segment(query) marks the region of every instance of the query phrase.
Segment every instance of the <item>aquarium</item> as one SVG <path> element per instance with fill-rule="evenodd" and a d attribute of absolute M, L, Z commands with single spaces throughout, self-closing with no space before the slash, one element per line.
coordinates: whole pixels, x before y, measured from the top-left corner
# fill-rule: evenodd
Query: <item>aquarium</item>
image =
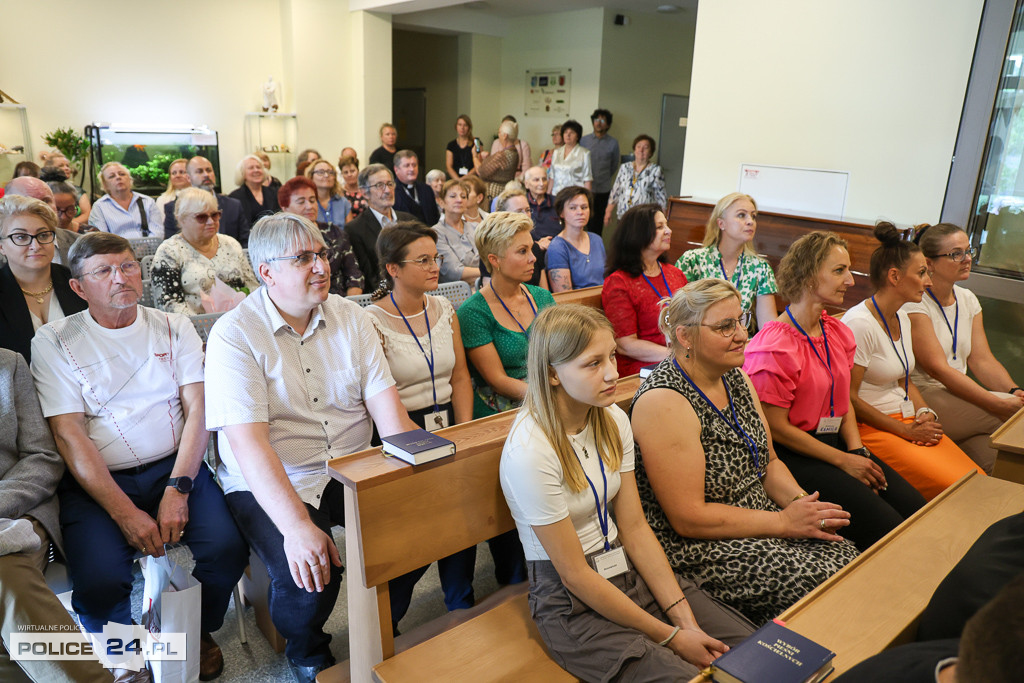
<path fill-rule="evenodd" d="M 219 176 L 216 191 L 220 192 L 220 171 L 217 133 L 207 128 L 188 125 L 158 126 L 110 124 L 95 124 L 87 128 L 87 136 L 90 140 L 92 160 L 96 174 L 108 162 L 119 161 L 132 173 L 135 191 L 155 197 L 167 189 L 169 177 L 168 169 L 171 163 L 178 158 L 188 159 L 198 155 L 208 158 Z"/>

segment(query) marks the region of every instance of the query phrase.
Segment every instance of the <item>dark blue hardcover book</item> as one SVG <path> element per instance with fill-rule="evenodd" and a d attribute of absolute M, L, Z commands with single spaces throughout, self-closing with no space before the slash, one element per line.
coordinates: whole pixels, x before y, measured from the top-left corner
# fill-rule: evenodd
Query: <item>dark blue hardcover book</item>
<path fill-rule="evenodd" d="M 414 465 L 426 463 L 455 453 L 455 445 L 452 441 L 422 429 L 417 429 L 381 438 L 385 453 L 398 457 Z"/>
<path fill-rule="evenodd" d="M 741 643 L 712 663 L 712 674 L 714 683 L 815 683 L 826 678 L 833 669 L 832 661 L 836 654 L 773 620 L 764 625 Z"/>

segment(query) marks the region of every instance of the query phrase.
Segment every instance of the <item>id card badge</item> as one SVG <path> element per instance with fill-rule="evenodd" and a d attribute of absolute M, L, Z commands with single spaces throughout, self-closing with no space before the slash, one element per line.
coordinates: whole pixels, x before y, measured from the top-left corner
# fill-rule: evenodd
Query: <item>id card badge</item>
<path fill-rule="evenodd" d="M 460 177 L 464 176 L 468 173 L 468 169 L 467 168 L 463 166 L 458 169 L 458 174 Z"/>
<path fill-rule="evenodd" d="M 911 418 L 915 417 L 915 409 L 911 400 L 905 400 L 900 403 L 900 410 L 903 418 Z"/>
<path fill-rule="evenodd" d="M 816 430 L 816 434 L 822 435 L 829 434 L 835 434 L 839 433 L 842 421 L 842 417 L 821 417 Z"/>
<path fill-rule="evenodd" d="M 429 413 L 424 416 L 424 427 L 427 432 L 432 432 L 449 426 L 448 415 L 447 410 Z"/>
<path fill-rule="evenodd" d="M 593 556 L 593 561 L 594 567 L 598 574 L 604 578 L 609 579 L 629 571 L 624 548 L 620 546 L 609 551 Z"/>

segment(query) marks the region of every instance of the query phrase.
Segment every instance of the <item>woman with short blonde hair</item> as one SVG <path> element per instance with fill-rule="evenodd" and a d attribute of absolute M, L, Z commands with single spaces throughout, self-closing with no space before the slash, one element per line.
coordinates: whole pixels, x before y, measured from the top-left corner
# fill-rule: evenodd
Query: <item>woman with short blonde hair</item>
<path fill-rule="evenodd" d="M 234 179 L 238 187 L 228 195 L 240 201 L 242 205 L 243 214 L 250 225 L 255 223 L 258 219 L 278 212 L 281 208 L 278 202 L 275 190 L 267 185 L 266 181 L 268 173 L 262 159 L 256 154 L 251 154 L 242 158 L 236 168 Z"/>

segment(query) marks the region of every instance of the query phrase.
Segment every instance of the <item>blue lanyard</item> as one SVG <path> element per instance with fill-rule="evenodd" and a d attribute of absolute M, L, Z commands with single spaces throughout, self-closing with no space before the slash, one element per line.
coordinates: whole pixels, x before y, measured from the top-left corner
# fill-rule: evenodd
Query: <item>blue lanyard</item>
<path fill-rule="evenodd" d="M 792 315 L 788 305 L 785 310 L 794 326 L 805 336 L 812 351 L 818 359 L 825 367 L 830 377 L 831 382 L 829 396 L 829 405 L 830 417 L 835 417 L 834 402 L 834 395 L 835 379 L 830 364 L 830 352 L 824 323 L 821 324 L 822 337 L 825 348 L 826 358 L 822 359 L 810 336 L 799 324 Z"/>
<path fill-rule="evenodd" d="M 574 448 L 573 451 L 579 461 L 585 477 L 593 493 L 598 514 L 598 520 L 604 539 L 604 549 L 607 553 L 611 548 L 608 540 L 609 520 L 608 522 L 609 514 L 607 502 L 607 480 L 600 453 L 597 453 L 597 458 L 602 476 L 604 491 L 604 504 L 603 509 L 597 493 L 596 487 L 583 468 L 583 464 Z"/>
<path fill-rule="evenodd" d="M 739 275 L 743 261 L 743 253 L 740 254 L 732 280 L 727 275 L 724 266 L 724 259 L 720 253 L 720 268 L 722 273 L 723 279 L 731 283 L 736 284 L 735 280 Z"/>
<path fill-rule="evenodd" d="M 722 382 L 727 396 L 731 413 L 733 418 L 733 422 L 729 421 L 725 416 L 708 398 L 683 370 L 677 360 L 673 357 L 673 364 L 687 382 L 699 395 L 705 402 L 732 430 L 736 434 L 742 438 L 746 444 L 751 457 L 755 472 L 759 478 L 763 478 L 766 472 L 761 471 L 759 459 L 759 449 L 754 441 L 743 428 L 738 418 L 730 391 L 723 375 Z"/>
<path fill-rule="evenodd" d="M 957 355 L 957 340 L 958 332 L 959 310 L 958 300 L 955 294 L 955 290 L 952 291 L 955 304 L 955 318 L 953 326 L 951 327 L 942 305 L 929 287 L 925 290 L 937 304 L 944 321 L 952 336 L 952 359 L 956 361 Z"/>
<path fill-rule="evenodd" d="M 434 413 L 439 412 L 439 408 L 437 400 L 434 369 L 435 365 L 432 344 L 432 334 L 427 309 L 427 302 L 424 300 L 423 310 L 425 322 L 427 327 L 428 341 L 430 352 L 428 359 L 426 352 L 406 317 L 397 304 L 394 299 L 393 292 L 388 293 L 396 310 L 398 311 L 411 335 L 424 356 L 430 373 L 433 397 Z"/>
<path fill-rule="evenodd" d="M 493 294 L 504 309 L 520 328 L 523 334 L 528 336 L 527 331 L 520 322 L 510 310 L 493 287 L 493 282 L 490 286 Z M 537 314 L 537 310 L 532 301 L 528 293 L 524 290 L 528 302 L 535 317 Z"/>
<path fill-rule="evenodd" d="M 664 296 L 671 298 L 672 292 L 667 280 L 664 270 L 659 264 L 660 275 L 666 288 L 667 294 Z M 660 301 L 663 297 L 652 281 L 642 272 L 642 276 L 649 286 L 654 292 Z"/>
<path fill-rule="evenodd" d="M 905 400 L 909 400 L 909 357 L 904 344 L 901 325 L 897 314 L 897 325 L 900 332 L 900 345 L 903 349 L 903 357 L 901 357 L 893 339 L 888 324 L 877 303 L 873 294 L 871 300 L 882 321 L 895 353 L 905 371 Z"/>

